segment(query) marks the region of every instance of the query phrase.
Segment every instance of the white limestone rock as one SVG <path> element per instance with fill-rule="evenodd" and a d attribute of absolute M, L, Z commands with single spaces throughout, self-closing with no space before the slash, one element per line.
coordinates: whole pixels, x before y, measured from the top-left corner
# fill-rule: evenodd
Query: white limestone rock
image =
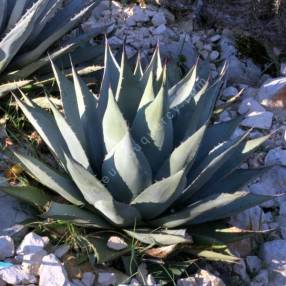
<path fill-rule="evenodd" d="M 9 268 L 0 269 L 0 278 L 8 284 L 14 285 L 25 284 L 31 284 L 36 283 L 37 280 L 35 276 L 27 273 L 24 271 L 20 265 L 14 265 L 16 266 L 7 267 Z"/>
<path fill-rule="evenodd" d="M 40 265 L 39 274 L 40 278 L 39 282 L 39 286 L 45 286 L 49 285 L 58 286 L 71 286 L 71 284 L 69 280 L 68 279 L 66 271 L 61 263 L 56 257 L 54 254 L 50 254 L 43 257 L 41 267 Z"/>
<path fill-rule="evenodd" d="M 243 100 L 239 106 L 238 111 L 241 114 L 245 114 L 253 112 L 264 112 L 265 110 L 266 109 L 259 104 L 255 99 L 251 98 L 247 98 Z"/>
<path fill-rule="evenodd" d="M 254 112 L 249 113 L 245 119 L 241 122 L 241 126 L 253 128 L 263 129 L 268 130 L 271 128 L 272 124 L 273 117 L 273 113 L 268 111 L 260 112 L 256 111 L 252 111 Z"/>
<path fill-rule="evenodd" d="M 34 275 L 38 275 L 39 273 L 39 269 L 41 265 L 43 257 L 47 255 L 47 253 L 45 250 L 41 250 L 34 253 L 30 253 L 23 256 L 22 267 L 25 272 Z"/>
<path fill-rule="evenodd" d="M 250 286 L 269 286 L 269 278 L 268 271 L 264 269 L 262 270 L 253 278 L 251 284 L 250 282 Z"/>
<path fill-rule="evenodd" d="M 22 256 L 27 254 L 36 253 L 43 250 L 46 245 L 48 244 L 49 240 L 47 237 L 42 237 L 38 235 L 33 232 L 31 232 L 25 236 L 19 247 L 18 247 L 16 252 L 18 256 Z"/>
<path fill-rule="evenodd" d="M 268 166 L 279 165 L 286 166 L 286 150 L 285 150 L 280 147 L 278 147 L 273 149 L 268 152 L 265 158 L 265 165 Z"/>
<path fill-rule="evenodd" d="M 94 274 L 91 272 L 85 272 L 82 277 L 81 282 L 86 286 L 93 286 L 95 281 L 95 274 Z"/>
<path fill-rule="evenodd" d="M 152 18 L 152 22 L 155 27 L 157 27 L 163 24 L 163 25 L 167 24 L 167 21 L 164 14 L 162 13 L 156 13 Z"/>
<path fill-rule="evenodd" d="M 247 256 L 246 259 L 246 263 L 248 271 L 252 273 L 252 274 L 256 274 L 260 271 L 262 267 L 262 263 L 261 259 L 256 256 Z"/>
<path fill-rule="evenodd" d="M 167 28 L 165 24 L 162 24 L 160 25 L 153 30 L 153 35 L 161 35 L 166 34 L 167 30 Z"/>
<path fill-rule="evenodd" d="M 117 236 L 112 236 L 108 239 L 107 244 L 108 248 L 115 250 L 122 250 L 128 247 L 128 244 L 121 238 Z"/>
<path fill-rule="evenodd" d="M 269 275 L 269 281 L 268 286 L 286 285 L 286 263 L 285 265 L 286 257 L 286 240 L 272 240 L 274 241 L 269 241 L 264 243 L 261 248 L 261 257 L 263 260 L 267 265 L 267 267 Z"/>
<path fill-rule="evenodd" d="M 235 96 L 239 93 L 238 92 L 237 88 L 233 87 L 234 86 L 230 86 L 225 89 L 224 90 L 222 94 L 223 97 L 226 98 L 230 98 Z"/>
<path fill-rule="evenodd" d="M 12 257 L 14 254 L 14 243 L 13 239 L 9 236 L 0 236 L 0 260 L 4 260 L 5 258 Z"/>
<path fill-rule="evenodd" d="M 267 106 L 268 106 L 269 102 L 281 89 L 286 88 L 286 78 L 284 77 L 279 77 L 281 78 L 269 79 L 260 87 L 260 88 L 257 95 L 258 100 L 262 105 Z"/>
<path fill-rule="evenodd" d="M 210 54 L 210 60 L 212 61 L 216 61 L 219 57 L 220 56 L 219 52 L 214 50 L 214 52 L 213 50 Z"/>
<path fill-rule="evenodd" d="M 215 35 L 214 35 L 210 38 L 210 42 L 214 42 L 213 43 L 217 42 L 221 39 L 221 35 L 217 34 Z"/>
<path fill-rule="evenodd" d="M 116 274 L 115 273 L 107 272 L 100 272 L 99 274 L 98 272 L 98 277 L 97 281 L 100 286 L 107 286 L 114 285 L 114 286 L 118 284 L 118 282 L 116 278 Z"/>
<path fill-rule="evenodd" d="M 143 9 L 139 6 L 134 6 L 133 11 L 134 15 L 130 17 L 134 17 L 132 18 L 137 22 L 142 22 L 140 23 L 148 22 L 149 20 L 149 18 L 145 11 L 145 9 Z"/>
<path fill-rule="evenodd" d="M 274 167 L 273 167 L 262 176 L 259 181 L 249 186 L 249 191 L 256 194 L 267 195 L 273 195 L 285 193 L 286 177 L 286 169 L 280 166 L 276 166 Z M 272 207 L 276 204 L 281 200 L 282 202 L 283 198 L 284 197 L 278 198 L 263 203 L 262 205 L 265 207 Z"/>
<path fill-rule="evenodd" d="M 178 280 L 177 283 L 178 286 L 206 286 L 204 285 L 211 286 L 225 286 L 225 283 L 218 277 L 212 274 L 205 270 L 201 269 L 200 271 L 193 276 L 187 278 L 183 278 Z"/>
<path fill-rule="evenodd" d="M 286 63 L 281 63 L 280 68 L 280 73 L 282 76 L 286 76 Z"/>

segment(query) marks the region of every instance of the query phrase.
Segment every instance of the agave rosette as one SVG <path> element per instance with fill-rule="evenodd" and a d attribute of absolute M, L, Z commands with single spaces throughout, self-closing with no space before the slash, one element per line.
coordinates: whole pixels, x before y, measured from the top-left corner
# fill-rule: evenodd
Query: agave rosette
<path fill-rule="evenodd" d="M 0 95 L 21 86 L 27 85 L 30 81 L 25 79 L 49 62 L 49 58 L 44 54 L 53 44 L 79 24 L 82 19 L 95 5 L 97 1 L 92 1 L 88 5 L 81 1 L 75 0 L 63 1 L 65 0 L 0 0 L 0 79 L 1 83 L 0 88 Z M 79 43 L 75 38 L 64 46 L 53 52 L 50 56 L 55 59 L 75 49 Z M 65 7 L 62 6 L 65 1 Z"/>
<path fill-rule="evenodd" d="M 210 120 L 222 83 L 222 78 L 211 83 L 208 79 L 208 65 L 204 63 L 193 67 L 184 78 L 173 86 L 169 88 L 167 67 L 162 65 L 158 47 L 155 51 L 149 65 L 143 73 L 139 59 L 133 72 L 123 51 L 120 66 L 116 61 L 108 45 L 106 45 L 104 73 L 99 97 L 95 96 L 78 76 L 73 67 L 73 82 L 69 81 L 52 62 L 54 74 L 60 90 L 64 113 L 62 113 L 50 102 L 53 115 L 37 106 L 27 98 L 23 101 L 16 99 L 23 112 L 45 142 L 59 163 L 59 170 L 55 170 L 40 160 L 27 154 L 15 152 L 16 156 L 30 174 L 39 182 L 65 199 L 66 203 L 51 202 L 51 196 L 35 187 L 27 186 L 3 188 L 5 191 L 22 198 L 39 207 L 44 207 L 49 202 L 47 211 L 42 215 L 46 218 L 65 220 L 83 226 L 106 230 L 119 230 L 143 243 L 161 245 L 178 244 L 190 242 L 182 233 L 196 225 L 219 221 L 267 200 L 271 197 L 254 194 L 241 190 L 241 187 L 254 177 L 260 175 L 263 170 L 251 170 L 237 169 L 250 153 L 260 146 L 269 136 L 248 140 L 246 134 L 240 137 L 230 138 L 239 123 L 241 118 L 212 125 Z"/>

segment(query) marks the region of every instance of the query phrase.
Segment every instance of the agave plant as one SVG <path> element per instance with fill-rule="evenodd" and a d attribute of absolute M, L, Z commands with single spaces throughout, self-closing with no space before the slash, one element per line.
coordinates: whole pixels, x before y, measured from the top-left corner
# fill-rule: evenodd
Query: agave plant
<path fill-rule="evenodd" d="M 50 61 L 47 57 L 41 58 L 48 48 L 77 25 L 84 15 L 94 7 L 95 2 L 87 5 L 82 1 L 73 0 L 67 1 L 64 8 L 62 9 L 64 0 L 0 0 L 0 79 L 1 83 L 0 88 L 0 94 L 10 89 L 29 83 L 29 80 L 23 80 Z M 76 43 L 69 43 L 69 44 L 50 55 L 55 58 L 74 49 Z M 16 80 L 20 81 L 17 84 L 12 82 Z"/>
<path fill-rule="evenodd" d="M 73 66 L 73 83 L 66 78 L 52 62 L 52 67 L 60 90 L 64 113 L 60 112 L 50 100 L 51 113 L 38 107 L 23 94 L 24 101 L 15 97 L 18 104 L 28 119 L 46 143 L 59 164 L 59 169 L 55 170 L 42 161 L 25 153 L 14 152 L 16 156 L 26 169 L 29 174 L 41 184 L 62 197 L 65 201 L 58 201 L 57 197 L 36 187 L 24 186 L 1 188 L 6 192 L 25 200 L 46 211 L 41 215 L 45 218 L 68 221 L 80 226 L 119 232 L 125 237 L 130 236 L 144 244 L 185 246 L 191 243 L 190 239 L 183 234 L 187 231 L 192 235 L 194 242 L 188 249 L 194 252 L 197 246 L 203 244 L 207 250 L 210 245 L 224 242 L 224 236 L 229 241 L 242 236 L 238 233 L 229 234 L 227 228 L 221 229 L 219 235 L 216 231 L 219 222 L 243 210 L 268 200 L 270 196 L 261 196 L 244 191 L 240 188 L 251 179 L 261 174 L 262 170 L 237 169 L 250 153 L 270 137 L 268 136 L 247 140 L 248 131 L 242 137 L 230 138 L 241 118 L 217 124 L 211 124 L 212 113 L 222 84 L 222 78 L 214 82 L 208 80 L 208 64 L 196 65 L 186 74 L 184 78 L 173 86 L 169 88 L 167 66 L 161 63 L 159 48 L 156 49 L 148 66 L 143 73 L 139 59 L 133 72 L 123 51 L 120 66 L 106 44 L 105 60 L 105 68 L 99 97 L 95 96 L 79 77 Z M 106 245 L 99 240 L 94 242 L 97 249 L 106 249 Z M 99 261 L 107 260 L 117 255 L 99 255 Z M 209 256 L 209 252 L 199 251 L 200 256 Z"/>

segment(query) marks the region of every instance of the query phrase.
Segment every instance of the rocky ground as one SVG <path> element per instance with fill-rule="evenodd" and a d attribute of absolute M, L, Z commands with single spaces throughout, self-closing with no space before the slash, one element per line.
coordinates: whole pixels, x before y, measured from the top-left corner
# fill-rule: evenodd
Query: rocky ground
<path fill-rule="evenodd" d="M 233 225 L 248 229 L 259 231 L 273 230 L 262 237 L 246 240 L 232 246 L 233 253 L 241 257 L 240 263 L 228 268 L 239 277 L 237 281 L 226 280 L 219 266 L 208 265 L 191 277 L 178 280 L 176 284 L 180 286 L 203 285 L 234 285 L 271 286 L 286 285 L 286 199 L 284 195 L 286 191 L 286 139 L 285 135 L 286 125 L 286 65 L 281 63 L 280 75 L 275 76 L 266 73 L 267 65 L 256 65 L 252 58 L 242 57 L 236 46 L 236 42 L 232 31 L 226 29 L 222 30 L 209 29 L 196 25 L 196 12 L 177 15 L 166 9 L 151 5 L 143 8 L 137 5 L 123 5 L 117 2 L 102 1 L 82 27 L 85 33 L 96 26 L 103 27 L 108 26 L 108 40 L 114 51 L 125 41 L 128 58 L 133 58 L 141 49 L 141 57 L 146 61 L 159 40 L 164 57 L 177 59 L 190 68 L 198 56 L 211 62 L 211 76 L 215 78 L 226 60 L 228 64 L 227 80 L 217 106 L 228 106 L 217 118 L 218 122 L 226 121 L 241 114 L 244 118 L 233 136 L 241 135 L 248 127 L 253 128 L 249 136 L 255 138 L 265 134 L 272 133 L 271 139 L 248 160 L 240 168 L 248 168 L 270 166 L 264 175 L 245 187 L 251 192 L 277 196 L 274 200 L 246 211 L 230 219 Z M 0 286 L 8 284 L 17 285 L 86 285 L 126 285 L 156 285 L 153 276 L 147 273 L 144 265 L 140 265 L 137 276 L 127 281 L 127 277 L 114 269 L 99 269 L 95 271 L 90 267 L 79 275 L 72 271 L 67 260 L 68 247 L 66 245 L 52 246 L 46 237 L 41 237 L 33 233 L 29 233 L 19 241 L 20 226 L 12 227 L 17 222 L 32 215 L 26 206 L 0 193 L 0 260 L 14 265 L 12 267 L 0 269 Z M 3 127 L 0 131 L 2 138 L 6 137 Z M 5 175 L 1 175 L 2 183 L 6 183 Z M 233 100 L 234 104 L 229 105 L 225 103 Z M 14 243 L 15 232 L 17 238 Z"/>

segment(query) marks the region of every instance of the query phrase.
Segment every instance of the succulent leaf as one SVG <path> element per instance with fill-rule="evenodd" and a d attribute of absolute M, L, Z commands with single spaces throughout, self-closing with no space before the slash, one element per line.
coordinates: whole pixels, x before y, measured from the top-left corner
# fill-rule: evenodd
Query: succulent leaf
<path fill-rule="evenodd" d="M 9 0 L 0 0 L 0 8 L 1 6 L 0 15 L 0 33 L 2 32 L 3 26 L 5 22 L 7 15 L 7 1 Z M 0 63 L 2 59 L 2 55 L 0 55 Z"/>
<path fill-rule="evenodd" d="M 145 107 L 139 110 L 136 115 L 132 128 L 132 133 L 133 137 L 138 144 L 142 147 L 142 150 L 149 162 L 154 173 L 157 170 L 166 158 L 167 158 L 173 147 L 173 130 L 172 121 L 167 117 L 168 105 L 167 88 L 166 77 L 159 92 L 155 99 L 149 104 Z"/>
<path fill-rule="evenodd" d="M 102 81 L 101 85 L 99 101 L 99 107 L 98 105 L 100 115 L 104 116 L 103 115 L 105 111 L 107 105 L 109 94 L 109 90 L 111 87 L 113 95 L 114 94 L 116 94 L 120 75 L 120 69 L 116 60 L 114 56 L 106 39 L 105 52 L 105 60 L 104 65 L 105 67 Z"/>
<path fill-rule="evenodd" d="M 189 185 L 180 199 L 180 201 L 184 201 L 185 204 L 187 204 L 192 196 L 210 180 L 212 179 L 214 175 L 221 166 L 230 159 L 232 155 L 240 149 L 245 144 L 245 140 L 248 134 L 230 141 L 228 141 L 222 144 L 207 156 L 196 169 L 191 171 L 189 175 L 188 179 L 190 183 Z"/>
<path fill-rule="evenodd" d="M 140 145 L 135 144 L 128 131 L 121 141 L 116 145 L 114 150 L 105 159 L 102 166 L 102 176 L 107 181 L 106 186 L 116 200 L 124 202 L 129 202 L 152 183 L 152 172 L 149 163 L 140 149 Z"/>
<path fill-rule="evenodd" d="M 183 226 L 202 223 L 222 219 L 236 214 L 244 210 L 252 207 L 256 205 L 264 202 L 272 198 L 271 196 L 258 195 L 243 191 L 238 191 L 231 194 L 225 193 L 212 195 L 185 208 L 184 210 L 176 212 L 176 214 L 166 216 L 152 221 L 152 225 L 157 226 L 161 226 L 169 228 L 181 227 Z"/>
<path fill-rule="evenodd" d="M 67 147 L 62 135 L 57 128 L 57 125 L 53 117 L 47 112 L 37 107 L 32 107 L 26 104 L 21 101 L 16 97 L 15 98 L 17 103 L 25 115 L 48 146 L 53 153 L 61 162 L 65 162 L 65 158 L 64 153 L 68 153 Z"/>
<path fill-rule="evenodd" d="M 103 154 L 103 147 L 101 143 L 102 139 L 100 130 L 99 121 L 97 110 L 97 100 L 95 96 L 88 88 L 81 78 L 78 75 L 72 63 L 72 69 L 74 84 L 74 88 L 76 95 L 79 115 L 85 136 L 86 140 L 87 152 L 90 158 L 90 162 L 95 170 L 100 170 Z"/>
<path fill-rule="evenodd" d="M 138 110 L 139 110 L 149 103 L 151 103 L 155 98 L 154 81 L 154 74 L 152 70 L 151 70 L 142 96 L 139 105 Z"/>
<path fill-rule="evenodd" d="M 186 184 L 185 170 L 181 170 L 175 174 L 162 180 L 155 183 L 150 186 L 138 195 L 131 203 L 131 205 L 135 206 L 140 212 L 144 220 L 145 219 L 153 219 L 161 214 L 181 195 L 184 188 Z"/>
<path fill-rule="evenodd" d="M 127 123 L 124 118 L 116 102 L 111 87 L 109 90 L 108 96 L 108 100 L 105 112 L 102 120 L 102 124 L 103 136 L 105 147 L 105 152 L 107 153 L 111 152 L 114 147 L 120 142 L 128 131 L 128 128 Z"/>
<path fill-rule="evenodd" d="M 50 201 L 50 197 L 46 194 L 46 192 L 42 190 L 32 186 L 19 186 L 15 187 L 11 186 L 8 186 L 4 187 L 0 187 L 0 190 L 20 200 L 30 204 L 37 208 L 42 208 Z"/>
<path fill-rule="evenodd" d="M 172 233 L 163 230 L 159 232 L 153 231 L 153 233 L 150 229 L 144 230 L 139 229 L 135 231 L 128 230 L 124 230 L 128 235 L 143 243 L 150 245 L 155 245 L 153 244 L 160 245 L 169 245 L 183 243 L 189 243 L 192 241 L 191 240 L 180 234 L 179 231 Z M 181 232 L 185 232 L 184 230 Z"/>
<path fill-rule="evenodd" d="M 234 171 L 228 175 L 219 179 L 215 182 L 208 183 L 201 189 L 199 193 L 194 194 L 192 198 L 191 202 L 193 202 L 214 194 L 221 193 L 232 193 L 237 190 L 241 190 L 241 188 L 245 186 L 248 182 L 262 175 L 269 168 L 261 168 L 259 169 L 239 169 Z"/>
<path fill-rule="evenodd" d="M 221 143 L 222 143 L 230 139 L 231 136 L 239 125 L 241 121 L 241 117 L 239 115 L 237 118 L 230 120 L 226 122 L 215 124 L 207 128 L 205 135 L 201 143 L 201 146 L 199 150 L 197 160 L 200 161 L 203 157 L 207 156 L 210 151 Z"/>
<path fill-rule="evenodd" d="M 181 142 L 185 140 L 190 136 L 197 130 L 198 126 L 198 120 L 201 115 L 197 110 L 198 104 L 202 97 L 204 97 L 207 90 L 209 86 L 209 82 L 204 82 L 203 86 L 198 85 L 193 88 L 194 92 L 181 104 L 171 109 L 173 119 L 175 146 L 178 146 Z"/>
<path fill-rule="evenodd" d="M 67 168 L 70 174 L 75 182 L 82 193 L 86 201 L 101 213 L 106 219 L 119 226 L 124 226 L 132 224 L 137 220 L 140 221 L 141 219 L 140 213 L 133 207 L 126 204 L 115 201 L 109 192 L 104 186 L 94 175 L 89 172 L 83 167 L 74 161 L 70 158 L 67 158 Z"/>
<path fill-rule="evenodd" d="M 95 213 L 83 209 L 76 206 L 52 202 L 49 207 L 47 211 L 43 214 L 43 217 L 48 218 L 67 221 L 71 223 L 73 223 L 80 226 L 100 228 L 101 229 L 109 229 L 110 225 L 99 216 L 95 215 Z"/>
<path fill-rule="evenodd" d="M 33 28 L 38 18 L 42 12 L 48 0 L 40 0 L 29 9 L 13 29 L 9 31 L 7 35 L 1 40 L 0 45 L 0 72 L 2 72 L 7 66 L 33 31 Z"/>
<path fill-rule="evenodd" d="M 188 73 L 182 80 L 175 85 L 169 90 L 170 102 L 170 108 L 174 108 L 179 105 L 183 103 L 186 100 L 193 94 L 191 93 L 195 94 L 194 89 L 197 77 L 197 63 Z"/>
<path fill-rule="evenodd" d="M 140 82 L 136 78 L 131 69 L 127 61 L 127 57 L 124 49 L 122 55 L 120 73 L 117 90 L 115 98 L 120 109 L 123 115 L 127 122 L 132 123 L 133 120 L 136 114 L 137 109 L 142 95 L 141 86 Z"/>
<path fill-rule="evenodd" d="M 206 129 L 206 125 L 204 125 L 191 136 L 183 142 L 176 148 L 173 151 L 170 156 L 163 164 L 159 170 L 156 176 L 157 180 L 174 174 L 180 170 L 185 168 L 190 169 L 196 158 L 197 153 L 201 145 L 202 140 Z"/>
<path fill-rule="evenodd" d="M 80 140 L 81 144 L 84 146 L 86 145 L 85 140 L 83 128 L 81 124 L 77 96 L 74 87 L 73 83 L 64 76 L 58 69 L 51 60 L 51 63 L 53 70 L 60 92 L 64 110 L 65 115 L 67 122 Z"/>
<path fill-rule="evenodd" d="M 20 56 L 16 61 L 17 65 L 21 67 L 22 67 L 33 62 L 43 54 L 52 44 L 58 40 L 69 31 L 78 24 L 81 19 L 85 15 L 94 7 L 94 3 L 92 3 L 81 11 L 59 28 L 58 28 L 56 32 L 45 39 L 34 49 Z"/>
<path fill-rule="evenodd" d="M 78 137 L 71 127 L 60 112 L 57 109 L 51 101 L 47 98 L 48 100 L 55 119 L 57 126 L 61 133 L 65 141 L 70 153 L 72 157 L 84 167 L 89 170 L 90 169 L 90 165 L 89 160 L 85 151 L 85 150 Z"/>
<path fill-rule="evenodd" d="M 141 60 L 140 56 L 141 58 L 140 51 L 137 56 L 136 65 L 134 71 L 134 75 L 137 80 L 141 80 L 141 79 L 143 75 L 143 71 L 141 61 Z"/>
<path fill-rule="evenodd" d="M 29 0 L 24 0 L 20 1 L 16 1 L 11 14 L 9 18 L 9 20 L 6 27 L 6 31 L 8 31 L 12 29 L 17 23 L 20 19 L 22 15 L 23 14 L 26 7 L 29 2 Z M 44 4 L 47 5 L 47 4 L 48 3 Z M 1 7 L 2 9 L 2 6 Z"/>
<path fill-rule="evenodd" d="M 14 154 L 18 160 L 22 163 L 28 172 L 39 182 L 57 193 L 71 203 L 78 206 L 84 205 L 84 201 L 81 194 L 74 183 L 69 178 L 62 175 L 57 171 L 52 170 L 50 167 L 34 157 L 19 153 L 14 150 Z"/>

